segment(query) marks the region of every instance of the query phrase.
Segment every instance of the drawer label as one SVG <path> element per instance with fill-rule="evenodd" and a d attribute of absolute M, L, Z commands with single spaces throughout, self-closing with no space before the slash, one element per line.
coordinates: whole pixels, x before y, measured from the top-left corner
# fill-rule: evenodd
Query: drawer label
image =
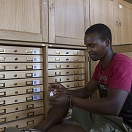
<path fill-rule="evenodd" d="M 40 60 L 40 58 L 34 57 L 33 58 L 33 62 L 39 62 Z"/>
<path fill-rule="evenodd" d="M 40 54 L 39 50 L 33 50 L 33 54 Z"/>
<path fill-rule="evenodd" d="M 33 80 L 33 85 L 35 85 L 40 84 L 40 80 Z"/>
<path fill-rule="evenodd" d="M 40 69 L 40 66 L 38 65 L 33 65 L 33 69 Z"/>
<path fill-rule="evenodd" d="M 39 77 L 40 76 L 39 73 L 33 73 L 33 77 Z"/>
<path fill-rule="evenodd" d="M 33 92 L 36 93 L 40 92 L 40 88 L 39 87 L 37 88 L 33 88 Z"/>
<path fill-rule="evenodd" d="M 33 100 L 40 100 L 40 95 L 34 95 L 33 98 Z"/>

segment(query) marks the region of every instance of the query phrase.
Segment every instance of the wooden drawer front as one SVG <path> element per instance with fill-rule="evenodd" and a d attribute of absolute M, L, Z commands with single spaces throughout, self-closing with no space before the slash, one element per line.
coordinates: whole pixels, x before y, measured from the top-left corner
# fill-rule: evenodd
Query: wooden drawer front
<path fill-rule="evenodd" d="M 85 79 L 85 75 L 83 74 L 84 75 L 79 75 L 65 76 L 53 77 L 49 77 L 48 79 L 49 83 L 55 83 L 53 82 L 57 83 L 60 82 L 58 83 L 62 82 L 75 81 L 84 80 Z"/>
<path fill-rule="evenodd" d="M 0 98 L 0 105 L 5 105 L 17 103 L 20 103 L 28 101 L 34 101 L 43 99 L 43 93 L 41 92 L 42 93 L 32 94 L 28 94 L 16 96 L 12 96 Z"/>
<path fill-rule="evenodd" d="M 71 82 L 61 83 L 64 87 L 69 88 L 74 88 L 81 87 L 85 86 L 85 81 L 74 81 L 76 82 Z"/>
<path fill-rule="evenodd" d="M 37 93 L 39 93 L 43 91 L 43 85 L 38 85 L 36 86 L 32 86 L 22 87 L 10 88 L 0 89 L 0 97 L 7 96 L 17 95 L 22 94 Z"/>
<path fill-rule="evenodd" d="M 40 107 L 43 107 L 44 102 L 42 101 L 44 100 L 37 100 L 39 101 L 34 101 L 21 103 L 17 104 L 13 104 L 13 106 L 11 105 L 4 106 L 0 107 L 0 115 L 8 114 L 14 112 L 22 111 L 25 110 L 32 109 Z"/>
<path fill-rule="evenodd" d="M 84 50 L 76 50 L 62 49 L 48 49 L 48 55 L 84 55 L 84 53 L 85 55 Z"/>
<path fill-rule="evenodd" d="M 22 128 L 27 127 L 31 128 L 37 125 L 41 122 L 42 122 L 44 118 L 42 114 L 41 116 L 38 116 L 30 118 L 25 119 L 12 122 L 8 123 L 7 123 L 0 125 L 0 132 L 4 131 L 5 129 L 9 127 L 13 127 Z"/>
<path fill-rule="evenodd" d="M 49 56 L 48 58 L 48 62 L 84 62 L 85 60 L 85 56 L 67 56 L 69 57 L 65 56 Z"/>
<path fill-rule="evenodd" d="M 48 72 L 48 76 L 55 76 L 66 75 L 70 75 L 83 74 L 85 73 L 85 69 L 67 69 L 63 70 L 49 70 Z"/>
<path fill-rule="evenodd" d="M 44 113 L 44 108 L 42 107 L 40 108 L 33 109 L 31 110 L 32 109 L 29 110 L 17 112 L 9 114 L 3 115 L 0 116 L 0 123 L 6 123 L 10 121 L 13 121 L 26 118 L 32 117 L 40 115 L 43 115 Z"/>
<path fill-rule="evenodd" d="M 67 68 L 65 69 L 74 68 L 84 68 L 85 67 L 85 63 L 67 63 L 69 64 L 65 63 L 48 63 L 48 69 L 60 69 Z"/>
<path fill-rule="evenodd" d="M 30 86 L 34 85 L 38 85 L 43 84 L 43 79 L 41 78 L 34 78 L 30 79 L 22 79 L 8 80 L 1 80 L 0 83 L 0 88 L 13 87 L 24 86 L 28 86 L 32 85 Z"/>
<path fill-rule="evenodd" d="M 14 71 L 19 70 L 34 70 L 43 69 L 43 64 L 41 63 L 0 63 L 0 71 L 12 70 L 16 70 Z"/>
<path fill-rule="evenodd" d="M 38 55 L 33 55 L 35 56 L 31 55 L 16 55 L 18 56 L 14 55 L 5 55 L 1 54 L 0 57 L 0 62 L 43 62 L 43 60 L 42 56 Z"/>
<path fill-rule="evenodd" d="M 15 71 L 11 72 L 13 71 L 4 72 L 0 72 L 0 79 L 7 79 L 20 78 L 29 78 L 42 77 L 42 73 L 43 75 L 42 70 L 37 70 L 39 71 Z"/>
<path fill-rule="evenodd" d="M 20 54 L 42 54 L 42 49 L 41 48 L 37 48 L 23 47 L 9 46 L 0 46 L 0 53 L 3 53 L 1 54 L 6 53 Z"/>

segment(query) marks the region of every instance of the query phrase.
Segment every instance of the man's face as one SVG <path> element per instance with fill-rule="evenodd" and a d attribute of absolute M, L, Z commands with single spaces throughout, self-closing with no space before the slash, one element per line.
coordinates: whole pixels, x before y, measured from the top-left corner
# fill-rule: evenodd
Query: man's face
<path fill-rule="evenodd" d="M 99 37 L 99 34 L 95 33 L 91 33 L 93 34 L 89 34 L 85 35 L 84 42 L 87 48 L 89 56 L 93 61 L 101 60 L 105 55 L 107 51 L 106 41 L 102 41 Z"/>

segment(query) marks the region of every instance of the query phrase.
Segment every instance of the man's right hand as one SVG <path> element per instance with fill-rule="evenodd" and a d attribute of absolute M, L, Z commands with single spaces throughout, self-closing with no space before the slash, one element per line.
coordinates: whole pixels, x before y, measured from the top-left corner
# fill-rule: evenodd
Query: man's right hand
<path fill-rule="evenodd" d="M 48 88 L 49 91 L 54 91 L 58 93 L 62 93 L 67 94 L 68 89 L 66 88 L 61 84 L 57 84 L 53 83 L 54 84 L 50 84 Z"/>

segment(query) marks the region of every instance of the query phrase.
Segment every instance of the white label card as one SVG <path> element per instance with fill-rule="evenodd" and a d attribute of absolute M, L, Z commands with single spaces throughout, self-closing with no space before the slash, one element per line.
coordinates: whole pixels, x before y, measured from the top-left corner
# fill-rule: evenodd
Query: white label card
<path fill-rule="evenodd" d="M 33 100 L 40 100 L 40 95 L 34 95 L 33 98 Z"/>
<path fill-rule="evenodd" d="M 33 85 L 35 85 L 40 84 L 40 80 L 33 80 Z"/>
<path fill-rule="evenodd" d="M 40 92 L 40 88 L 39 87 L 37 88 L 33 88 L 33 92 L 36 93 Z"/>

